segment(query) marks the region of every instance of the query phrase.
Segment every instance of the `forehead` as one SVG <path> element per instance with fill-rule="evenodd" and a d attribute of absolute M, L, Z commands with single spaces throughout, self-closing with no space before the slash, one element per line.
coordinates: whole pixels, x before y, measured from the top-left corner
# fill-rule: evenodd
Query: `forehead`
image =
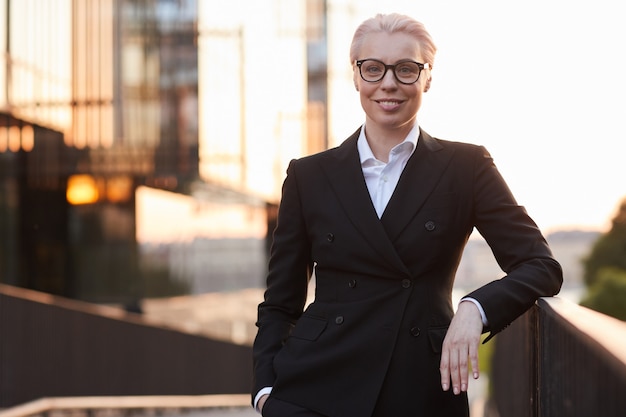
<path fill-rule="evenodd" d="M 358 59 L 375 58 L 387 63 L 394 62 L 404 59 L 411 59 L 419 62 L 423 62 L 419 43 L 412 37 L 405 33 L 394 33 L 376 32 L 368 34 L 364 38 L 359 53 Z"/>

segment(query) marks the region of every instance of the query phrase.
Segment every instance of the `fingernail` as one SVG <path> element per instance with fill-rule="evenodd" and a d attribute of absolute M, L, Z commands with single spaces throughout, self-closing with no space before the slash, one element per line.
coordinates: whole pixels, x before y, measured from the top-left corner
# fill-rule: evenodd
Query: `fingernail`
<path fill-rule="evenodd" d="M 479 377 L 479 376 L 478 372 L 474 372 L 473 374 L 473 378 L 476 379 L 480 378 Z"/>
<path fill-rule="evenodd" d="M 465 392 L 466 390 L 467 392 L 467 386 L 466 384 L 462 384 L 461 389 L 461 391 Z"/>
<path fill-rule="evenodd" d="M 458 386 L 454 386 L 453 391 L 455 395 L 458 395 L 460 392 Z"/>
<path fill-rule="evenodd" d="M 443 383 L 442 386 L 443 390 L 446 391 L 448 390 L 448 385 L 445 383 Z"/>

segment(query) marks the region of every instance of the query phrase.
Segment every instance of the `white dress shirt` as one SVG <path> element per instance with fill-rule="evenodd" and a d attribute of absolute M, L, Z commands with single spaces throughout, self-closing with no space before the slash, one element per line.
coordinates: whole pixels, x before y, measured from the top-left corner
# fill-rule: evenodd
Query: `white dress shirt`
<path fill-rule="evenodd" d="M 381 161 L 376 159 L 369 145 L 365 136 L 365 125 L 361 130 L 357 145 L 363 173 L 372 202 L 379 218 L 381 217 L 395 189 L 404 168 L 416 148 L 419 135 L 419 129 L 417 123 L 403 141 L 392 148 L 389 154 L 387 163 Z"/>

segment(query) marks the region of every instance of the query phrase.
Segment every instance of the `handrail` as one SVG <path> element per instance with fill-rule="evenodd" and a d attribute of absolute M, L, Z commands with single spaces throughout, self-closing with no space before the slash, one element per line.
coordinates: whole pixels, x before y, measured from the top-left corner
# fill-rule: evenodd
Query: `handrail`
<path fill-rule="evenodd" d="M 578 305 L 570 301 L 557 297 L 543 298 L 538 301 L 538 306 L 544 309 L 547 307 L 564 319 L 581 332 L 584 333 L 614 356 L 626 366 L 626 332 L 626 322 Z"/>
<path fill-rule="evenodd" d="M 190 331 L 180 326 L 174 326 L 155 320 L 143 315 L 129 312 L 120 307 L 91 303 L 79 300 L 63 297 L 26 288 L 18 287 L 0 283 L 0 295 L 5 295 L 11 297 L 29 301 L 42 305 L 46 305 L 60 307 L 66 310 L 88 314 L 93 316 L 104 317 L 114 320 L 162 328 L 169 328 L 178 331 L 191 334 L 199 334 L 199 332 Z"/>
<path fill-rule="evenodd" d="M 552 416 L 587 417 L 592 415 L 605 416 L 623 416 L 626 409 L 626 352 L 626 323 L 560 298 L 541 298 L 531 309 L 495 338 L 492 368 L 490 376 L 492 395 L 490 399 L 491 415 L 505 417 L 531 417 Z"/>
<path fill-rule="evenodd" d="M 0 410 L 44 398 L 60 398 L 84 396 L 105 396 L 204 395 L 238 394 L 248 392 L 252 363 L 250 347 L 215 339 L 202 335 L 151 323 L 140 315 L 45 294 L 16 288 L 0 284 L 0 382 Z"/>
<path fill-rule="evenodd" d="M 234 407 L 250 407 L 250 394 L 217 394 L 213 395 L 169 396 L 100 396 L 43 398 L 0 411 L 0 417 L 26 417 L 58 410 L 85 410 L 108 409 L 200 409 Z"/>

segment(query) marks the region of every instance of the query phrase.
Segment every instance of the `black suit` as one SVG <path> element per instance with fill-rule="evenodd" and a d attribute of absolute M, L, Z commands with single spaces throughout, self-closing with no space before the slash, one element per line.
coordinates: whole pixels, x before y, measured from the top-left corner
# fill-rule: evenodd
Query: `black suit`
<path fill-rule="evenodd" d="M 475 226 L 485 238 L 507 276 L 468 294 L 480 302 L 488 318 L 491 335 L 499 332 L 534 303 L 538 297 L 558 293 L 563 275 L 537 226 L 517 204 L 486 150 L 478 146 L 435 139 L 422 131 L 417 145 L 380 220 L 375 213 L 363 176 L 357 149 L 358 130 L 339 147 L 291 162 L 287 172 L 272 249 L 265 301 L 259 305 L 258 333 L 254 346 L 254 394 L 263 387 L 273 386 L 273 396 L 332 417 L 462 416 L 467 414 L 467 398 L 441 391 L 439 368 L 441 345 L 453 313 L 451 294 L 454 278 L 465 244 Z M 316 284 L 315 302 L 303 313 L 308 279 L 314 265 Z"/>

